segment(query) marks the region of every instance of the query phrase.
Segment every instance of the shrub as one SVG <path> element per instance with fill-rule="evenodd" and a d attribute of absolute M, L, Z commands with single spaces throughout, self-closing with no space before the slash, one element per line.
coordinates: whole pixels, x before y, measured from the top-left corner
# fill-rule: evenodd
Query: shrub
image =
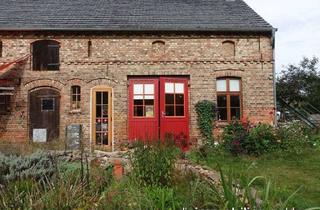
<path fill-rule="evenodd" d="M 207 100 L 203 100 L 203 101 L 198 102 L 195 107 L 196 108 L 197 116 L 197 123 L 200 130 L 203 138 L 205 142 L 203 142 L 207 145 L 212 146 L 214 142 L 213 141 L 212 131 L 213 129 L 213 123 L 215 116 L 215 104 L 212 102 Z"/>
<path fill-rule="evenodd" d="M 247 136 L 244 139 L 243 146 L 246 152 L 251 155 L 256 155 L 258 156 L 270 151 L 276 148 L 277 144 L 276 139 L 274 128 L 272 126 L 264 124 L 261 124 L 251 129 Z"/>
<path fill-rule="evenodd" d="M 137 142 L 133 153 L 131 157 L 132 169 L 132 175 L 140 185 L 145 186 L 170 186 L 175 163 L 177 158 L 178 152 L 179 151 L 172 143 L 168 143 L 158 141 L 154 143 L 149 143 L 145 144 L 141 142 Z"/>

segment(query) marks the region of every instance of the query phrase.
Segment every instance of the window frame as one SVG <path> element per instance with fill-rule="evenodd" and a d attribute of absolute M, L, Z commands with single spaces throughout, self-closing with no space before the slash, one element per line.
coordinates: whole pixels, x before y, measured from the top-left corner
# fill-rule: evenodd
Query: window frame
<path fill-rule="evenodd" d="M 71 85 L 70 92 L 70 109 L 73 111 L 77 110 L 81 110 L 81 86 L 77 85 L 73 85 L 72 87 Z M 78 104 L 78 107 L 73 108 L 73 104 L 75 103 Z M 73 100 L 74 98 L 75 95 L 76 100 Z M 74 87 L 76 91 L 75 92 L 74 94 Z"/>
<path fill-rule="evenodd" d="M 7 95 L 0 95 L 0 98 L 2 98 L 3 96 L 4 102 L 3 102 L 0 100 L 0 106 L 3 106 L 4 110 L 0 109 L 0 115 L 7 114 L 9 112 L 10 108 L 10 106 L 11 96 Z"/>
<path fill-rule="evenodd" d="M 225 80 L 226 82 L 226 91 L 220 91 L 216 90 L 217 110 L 217 115 L 216 117 L 218 122 L 230 122 L 233 120 L 231 116 L 231 96 L 239 96 L 240 98 L 239 104 L 240 106 L 240 113 L 239 120 L 241 120 L 243 113 L 243 104 L 242 83 L 242 79 L 238 77 L 220 77 L 216 79 L 216 84 L 217 84 L 218 80 Z M 227 120 L 219 120 L 218 117 L 218 108 L 219 110 L 218 103 L 218 97 L 221 96 L 226 96 L 226 102 L 227 116 Z M 230 91 L 230 80 L 238 80 L 239 82 L 239 91 Z M 217 85 L 216 85 L 216 89 L 217 89 Z"/>
<path fill-rule="evenodd" d="M 173 93 L 167 93 L 165 89 L 164 90 L 164 107 L 165 117 L 168 118 L 182 118 L 186 117 L 186 113 L 185 108 L 186 104 L 185 97 L 186 92 L 185 89 L 186 88 L 184 83 L 180 82 L 167 82 L 166 80 L 165 85 L 171 83 L 173 84 Z M 183 95 L 183 104 L 177 104 L 176 101 L 176 95 Z M 176 85 L 178 84 L 183 84 L 183 93 L 177 93 L 176 90 Z M 166 95 L 169 94 L 173 95 L 173 104 L 171 104 L 167 103 L 167 99 Z M 173 108 L 174 115 L 167 115 L 167 106 L 172 106 Z M 177 115 L 177 107 L 183 107 L 183 115 Z"/>
<path fill-rule="evenodd" d="M 55 105 L 56 99 L 57 98 L 51 97 L 42 97 L 41 100 L 41 112 L 54 112 L 56 108 L 56 103 Z M 53 108 L 51 109 L 43 109 L 43 101 L 46 100 L 52 100 L 53 104 Z"/>
<path fill-rule="evenodd" d="M 60 62 L 60 43 L 57 41 L 53 40 L 49 40 L 43 39 L 45 40 L 38 40 L 32 43 L 31 44 L 31 50 L 32 70 L 35 71 L 59 71 L 61 63 Z M 51 57 L 56 53 L 56 55 L 57 63 L 52 62 L 52 58 L 55 56 Z M 55 51 L 51 49 L 56 49 L 56 51 Z"/>
<path fill-rule="evenodd" d="M 133 118 L 144 119 L 151 119 L 156 117 L 155 102 L 156 104 L 156 87 L 154 83 L 142 82 L 134 82 L 133 85 L 132 95 L 133 105 L 133 114 L 132 112 Z M 146 106 L 152 106 L 150 105 L 146 105 L 145 101 L 147 100 L 153 100 L 153 116 L 146 116 Z M 134 91 L 134 86 L 136 85 L 142 85 L 142 94 L 135 94 Z M 146 94 L 145 87 L 147 85 L 153 85 L 154 91 L 153 89 L 153 94 Z M 135 113 L 135 107 L 142 107 L 143 111 L 143 116 L 136 116 Z M 135 105 L 135 96 L 142 96 L 142 105 Z M 153 99 L 148 99 L 144 98 L 147 96 L 153 96 Z"/>

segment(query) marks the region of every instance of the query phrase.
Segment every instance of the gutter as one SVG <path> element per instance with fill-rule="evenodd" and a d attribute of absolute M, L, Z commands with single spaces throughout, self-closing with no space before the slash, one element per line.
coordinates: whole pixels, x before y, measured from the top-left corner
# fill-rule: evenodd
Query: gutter
<path fill-rule="evenodd" d="M 277 28 L 273 28 L 272 33 L 271 41 L 273 53 L 273 87 L 274 103 L 274 125 L 277 126 L 277 106 L 276 89 L 276 67 L 275 62 L 276 58 L 275 53 L 275 34 L 278 30 Z"/>

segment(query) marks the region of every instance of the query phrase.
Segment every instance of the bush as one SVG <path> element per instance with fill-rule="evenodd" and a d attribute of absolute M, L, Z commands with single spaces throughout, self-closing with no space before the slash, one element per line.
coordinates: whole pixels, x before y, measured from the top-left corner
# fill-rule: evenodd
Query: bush
<path fill-rule="evenodd" d="M 149 143 L 145 144 L 141 142 L 137 142 L 133 153 L 131 157 L 132 169 L 132 174 L 136 181 L 142 186 L 170 186 L 171 184 L 172 175 L 174 170 L 174 165 L 176 161 L 179 150 L 171 143 L 163 143 L 159 141 L 153 143 Z"/>
<path fill-rule="evenodd" d="M 244 139 L 243 146 L 247 154 L 254 155 L 258 156 L 263 154 L 267 152 L 269 152 L 277 147 L 275 132 L 274 128 L 272 126 L 264 124 L 261 124 L 251 129 L 247 136 Z"/>

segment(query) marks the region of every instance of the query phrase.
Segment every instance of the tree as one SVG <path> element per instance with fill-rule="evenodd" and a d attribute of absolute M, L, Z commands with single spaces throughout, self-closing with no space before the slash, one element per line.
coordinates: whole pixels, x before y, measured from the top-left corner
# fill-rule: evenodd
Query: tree
<path fill-rule="evenodd" d="M 285 68 L 277 78 L 277 97 L 283 99 L 288 103 L 292 105 L 297 104 L 304 102 L 309 103 L 315 107 L 320 111 L 320 74 L 318 69 L 319 63 L 319 59 L 315 57 L 311 58 L 303 58 L 301 62 L 297 65 L 293 65 L 291 64 L 285 67 Z"/>

